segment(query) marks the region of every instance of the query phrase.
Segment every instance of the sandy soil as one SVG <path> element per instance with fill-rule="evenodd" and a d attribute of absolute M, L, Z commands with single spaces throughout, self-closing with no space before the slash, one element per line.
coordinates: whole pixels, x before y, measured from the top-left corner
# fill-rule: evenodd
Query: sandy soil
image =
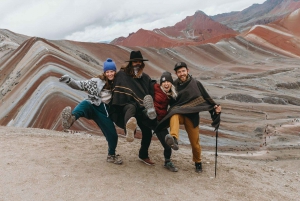
<path fill-rule="evenodd" d="M 194 167 L 191 157 L 191 147 L 182 144 L 179 150 L 173 153 L 173 160 L 179 169 L 177 173 L 170 172 L 163 167 L 163 150 L 158 141 L 153 141 L 150 148 L 150 156 L 156 162 L 156 166 L 148 166 L 140 162 L 137 158 L 140 140 L 136 138 L 133 143 L 126 142 L 124 138 L 120 137 L 117 151 L 123 157 L 124 165 L 116 165 L 106 162 L 107 146 L 105 138 L 87 133 L 67 133 L 43 129 L 0 127 L 0 148 L 1 152 L 0 159 L 0 200 L 6 201 L 15 200 L 112 200 L 261 200 L 298 200 L 300 195 L 299 190 L 300 179 L 299 175 L 300 159 L 299 149 L 287 149 L 275 151 L 262 150 L 258 152 L 219 152 L 218 160 L 217 177 L 214 179 L 214 152 L 203 150 L 204 171 L 200 174 L 194 173 Z"/>

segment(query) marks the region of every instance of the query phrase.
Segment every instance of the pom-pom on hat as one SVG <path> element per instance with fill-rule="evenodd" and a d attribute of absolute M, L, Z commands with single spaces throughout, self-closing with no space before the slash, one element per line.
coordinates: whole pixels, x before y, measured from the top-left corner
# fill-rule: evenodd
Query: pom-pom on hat
<path fill-rule="evenodd" d="M 171 73 L 166 71 L 167 72 L 163 72 L 161 77 L 160 80 L 160 86 L 163 82 L 167 81 L 171 82 L 173 85 L 173 77 L 172 79 Z"/>
<path fill-rule="evenodd" d="M 103 71 L 106 72 L 107 70 L 111 70 L 116 71 L 116 66 L 112 59 L 110 58 L 109 58 L 104 62 L 103 67 Z"/>

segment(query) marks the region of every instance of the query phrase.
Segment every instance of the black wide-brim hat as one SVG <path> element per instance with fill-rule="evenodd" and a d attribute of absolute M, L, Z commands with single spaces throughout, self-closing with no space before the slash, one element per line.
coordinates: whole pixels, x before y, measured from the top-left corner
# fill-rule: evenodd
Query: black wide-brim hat
<path fill-rule="evenodd" d="M 144 59 L 140 51 L 131 51 L 130 56 L 130 60 L 126 61 L 126 62 L 137 61 L 148 61 L 148 59 Z"/>

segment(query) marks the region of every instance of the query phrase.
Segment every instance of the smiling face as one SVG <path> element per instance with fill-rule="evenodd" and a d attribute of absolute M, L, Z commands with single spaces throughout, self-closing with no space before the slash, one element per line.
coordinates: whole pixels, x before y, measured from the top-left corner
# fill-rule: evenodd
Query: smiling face
<path fill-rule="evenodd" d="M 181 82 L 185 82 L 188 78 L 188 74 L 189 70 L 185 67 L 180 67 L 182 68 L 178 68 L 176 71 L 176 74 L 178 78 Z"/>
<path fill-rule="evenodd" d="M 168 81 L 163 81 L 165 82 L 162 82 L 161 86 L 162 88 L 165 92 L 169 92 L 171 89 L 172 83 Z"/>
<path fill-rule="evenodd" d="M 105 70 L 105 75 L 108 79 L 109 80 L 113 80 L 116 73 L 115 71 L 111 70 L 107 70 L 106 72 Z"/>

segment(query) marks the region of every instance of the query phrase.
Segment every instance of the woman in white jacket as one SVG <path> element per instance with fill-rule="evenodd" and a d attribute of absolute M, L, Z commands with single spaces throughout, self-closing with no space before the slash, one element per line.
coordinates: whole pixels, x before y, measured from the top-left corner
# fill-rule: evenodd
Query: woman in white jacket
<path fill-rule="evenodd" d="M 89 80 L 78 81 L 73 79 L 68 75 L 63 75 L 58 81 L 63 82 L 69 86 L 74 89 L 80 90 L 88 92 L 88 98 L 77 105 L 72 112 L 70 105 L 64 108 L 61 114 L 62 118 L 62 125 L 64 129 L 69 129 L 75 121 L 81 117 L 84 117 L 88 119 L 94 120 L 99 127 L 102 131 L 108 143 L 108 152 L 107 161 L 116 164 L 122 164 L 122 160 L 120 156 L 115 154 L 118 140 L 118 136 L 114 124 L 110 118 L 108 112 L 108 105 L 111 99 L 111 93 L 113 81 L 116 73 L 116 66 L 112 59 L 108 58 L 103 65 L 103 69 L 104 73 L 96 77 Z"/>

